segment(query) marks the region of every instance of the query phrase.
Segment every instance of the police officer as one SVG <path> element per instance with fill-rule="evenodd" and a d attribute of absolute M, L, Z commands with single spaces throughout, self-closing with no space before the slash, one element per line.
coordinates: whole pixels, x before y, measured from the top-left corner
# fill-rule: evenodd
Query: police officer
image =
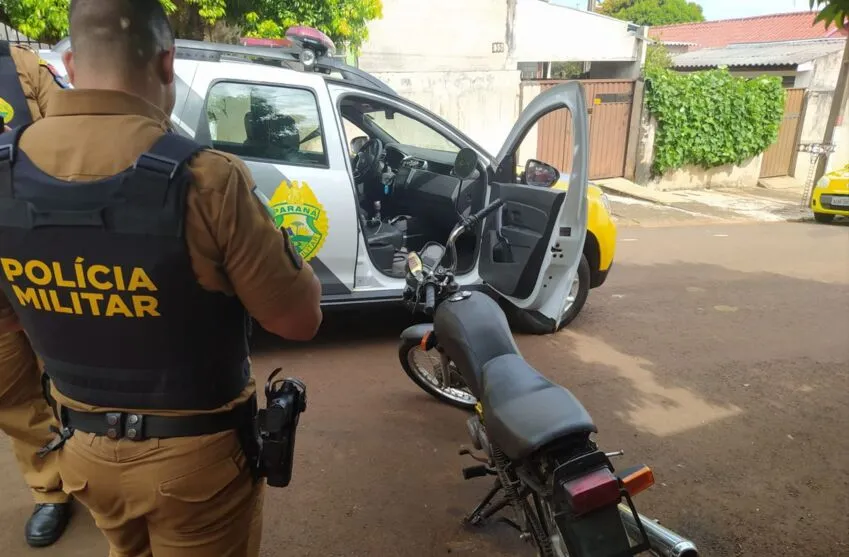
<path fill-rule="evenodd" d="M 58 452 L 63 488 L 89 509 L 110 544 L 110 555 L 173 557 L 258 555 L 263 483 L 254 479 L 248 430 L 255 410 L 255 384 L 251 375 L 246 336 L 249 313 L 268 331 L 292 340 L 310 340 L 321 323 L 320 282 L 274 223 L 255 191 L 248 168 L 236 157 L 203 148 L 171 131 L 169 115 L 175 103 L 174 36 L 159 0 L 71 0 L 70 7 L 71 50 L 63 59 L 74 87 L 55 94 L 46 117 L 17 134 L 3 134 L 0 144 L 17 144 L 13 150 L 0 148 L 0 287 L 43 362 L 63 430 L 52 447 L 68 439 Z"/>
<path fill-rule="evenodd" d="M 44 459 L 37 457 L 36 452 L 52 438 L 50 427 L 56 425 L 52 412 L 43 396 L 38 364 L 26 335 L 18 330 L 0 334 L 0 428 L 10 437 L 19 466 L 36 502 L 35 510 L 26 525 L 25 537 L 28 544 L 35 547 L 50 546 L 62 535 L 70 516 L 69 498 L 62 490 L 56 455 L 48 455 Z M 53 93 L 65 86 L 64 81 L 32 50 L 0 40 L 0 116 L 6 129 L 25 125 L 42 118 Z"/>

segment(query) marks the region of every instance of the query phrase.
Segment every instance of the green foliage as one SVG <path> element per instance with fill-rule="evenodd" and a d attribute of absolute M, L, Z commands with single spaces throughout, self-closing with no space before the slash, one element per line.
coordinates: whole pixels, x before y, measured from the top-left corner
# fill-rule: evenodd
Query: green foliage
<path fill-rule="evenodd" d="M 849 0 L 810 0 L 810 5 L 811 9 L 817 9 L 819 12 L 816 18 L 816 22 L 823 22 L 827 29 L 831 25 L 846 29 L 849 25 Z"/>
<path fill-rule="evenodd" d="M 245 14 L 245 30 L 249 36 L 268 38 L 280 38 L 287 28 L 294 25 L 304 25 L 318 28 L 329 36 L 339 47 L 344 45 L 356 53 L 368 37 L 368 22 L 382 17 L 382 0 L 289 0 L 281 1 L 261 0 L 256 2 L 256 9 Z"/>
<path fill-rule="evenodd" d="M 13 27 L 28 37 L 49 42 L 54 42 L 66 34 L 68 25 L 68 10 L 70 0 L 0 0 L 0 9 L 5 17 Z"/>
<path fill-rule="evenodd" d="M 315 27 L 326 33 L 339 46 L 357 52 L 368 37 L 367 22 L 382 17 L 382 0 L 160 0 L 172 20 L 179 38 L 210 38 L 217 24 L 238 25 L 249 36 L 268 38 L 281 38 L 289 26 L 304 25 Z M 0 15 L 4 15 L 11 25 L 30 37 L 53 43 L 67 34 L 69 0 L 0 0 Z"/>
<path fill-rule="evenodd" d="M 702 7 L 697 3 L 685 0 L 604 0 L 598 11 L 604 14 L 641 25 L 647 25 L 651 26 L 704 21 Z"/>
<path fill-rule="evenodd" d="M 654 71 L 666 69 L 670 68 L 672 64 L 672 58 L 666 46 L 660 43 L 650 43 L 647 48 L 644 69 L 644 73 L 648 74 Z"/>
<path fill-rule="evenodd" d="M 724 68 L 686 74 L 662 69 L 653 70 L 647 74 L 646 102 L 658 125 L 655 141 L 654 173 L 659 174 L 689 164 L 707 168 L 730 164 L 738 164 L 764 151 L 777 140 L 780 123 L 783 118 L 785 95 L 779 78 L 766 76 L 755 79 L 737 78 Z"/>

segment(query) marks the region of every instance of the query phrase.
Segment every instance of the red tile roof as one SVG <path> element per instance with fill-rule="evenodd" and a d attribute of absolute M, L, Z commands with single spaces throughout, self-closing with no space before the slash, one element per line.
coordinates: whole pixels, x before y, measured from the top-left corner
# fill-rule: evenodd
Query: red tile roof
<path fill-rule="evenodd" d="M 661 26 L 650 28 L 649 37 L 665 42 L 694 43 L 700 48 L 713 47 L 722 47 L 736 43 L 755 43 L 813 39 L 846 36 L 846 32 L 832 26 L 827 30 L 822 22 L 814 24 L 815 13 L 810 11 L 802 12 L 770 15 L 764 16 L 693 23 Z"/>

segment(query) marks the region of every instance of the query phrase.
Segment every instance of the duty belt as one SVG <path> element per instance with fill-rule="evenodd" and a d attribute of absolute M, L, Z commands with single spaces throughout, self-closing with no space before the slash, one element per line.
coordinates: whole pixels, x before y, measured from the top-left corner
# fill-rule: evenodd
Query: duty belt
<path fill-rule="evenodd" d="M 197 436 L 218 433 L 223 431 L 240 429 L 252 419 L 248 404 L 243 404 L 229 411 L 220 413 L 167 417 L 124 412 L 89 413 L 62 408 L 61 415 L 63 427 L 73 431 L 78 431 L 106 437 L 114 440 L 127 439 L 134 441 L 141 441 L 154 438 L 167 438 Z"/>

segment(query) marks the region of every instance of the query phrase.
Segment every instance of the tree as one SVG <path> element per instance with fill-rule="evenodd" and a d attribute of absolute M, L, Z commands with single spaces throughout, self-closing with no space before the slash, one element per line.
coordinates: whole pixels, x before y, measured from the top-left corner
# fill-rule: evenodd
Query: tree
<path fill-rule="evenodd" d="M 249 36 L 276 38 L 283 36 L 286 28 L 295 25 L 305 25 L 317 28 L 324 32 L 340 46 L 344 45 L 356 53 L 368 37 L 368 22 L 382 17 L 382 0 L 260 0 L 256 9 L 245 13 L 245 29 Z"/>
<path fill-rule="evenodd" d="M 826 28 L 832 25 L 844 29 L 849 28 L 849 0 L 810 0 L 810 6 L 812 10 L 816 8 L 819 12 L 815 20 L 817 22 L 823 22 Z"/>
<path fill-rule="evenodd" d="M 651 26 L 704 21 L 703 9 L 699 4 L 685 0 L 604 0 L 598 11 L 604 14 L 641 25 L 647 25 Z"/>
<path fill-rule="evenodd" d="M 647 46 L 646 57 L 644 67 L 644 73 L 649 74 L 654 71 L 666 69 L 670 68 L 672 65 L 672 58 L 666 46 L 661 43 L 652 43 Z"/>
<path fill-rule="evenodd" d="M 340 46 L 357 52 L 368 37 L 368 22 L 382 17 L 382 0 L 160 0 L 170 17 L 179 38 L 205 39 L 213 35 L 213 31 L 218 25 L 238 26 L 249 36 L 272 38 L 282 37 L 288 27 L 295 25 L 305 25 L 317 28 L 324 32 Z M 26 35 L 47 42 L 55 42 L 67 34 L 69 0 L 0 0 L 0 21 L 5 21 Z"/>

